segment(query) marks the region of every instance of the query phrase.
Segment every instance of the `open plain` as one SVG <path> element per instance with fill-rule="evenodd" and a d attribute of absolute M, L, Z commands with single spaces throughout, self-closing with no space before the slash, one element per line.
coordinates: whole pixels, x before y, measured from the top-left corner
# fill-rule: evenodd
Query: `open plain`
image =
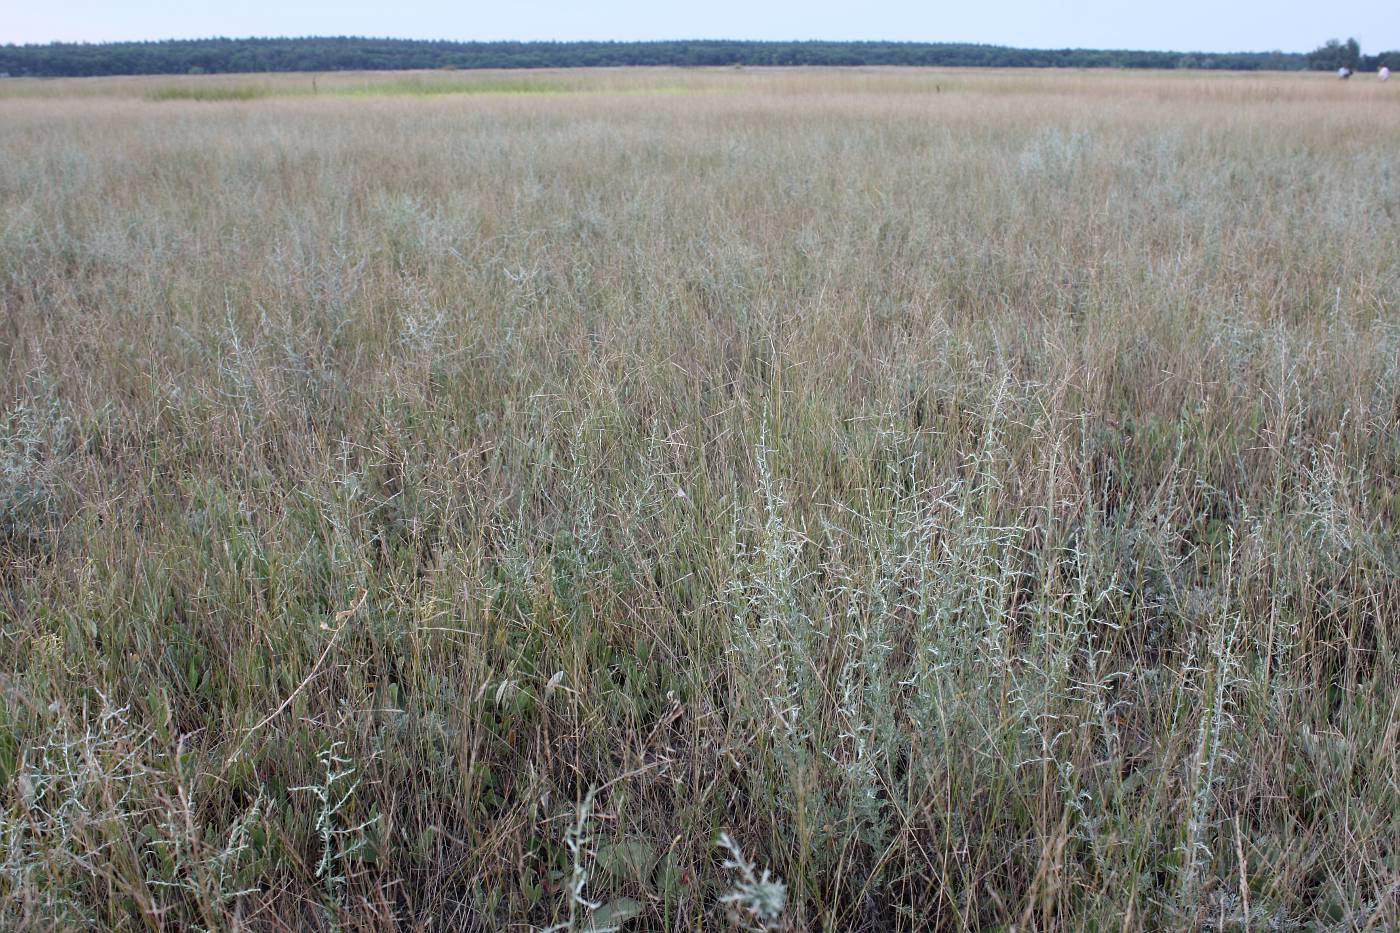
<path fill-rule="evenodd" d="M 1400 915 L 1400 85 L 1317 75 L 1012 71 L 652 70 L 0 80 L 0 924 L 7 928 L 456 930 L 1393 929 Z"/>

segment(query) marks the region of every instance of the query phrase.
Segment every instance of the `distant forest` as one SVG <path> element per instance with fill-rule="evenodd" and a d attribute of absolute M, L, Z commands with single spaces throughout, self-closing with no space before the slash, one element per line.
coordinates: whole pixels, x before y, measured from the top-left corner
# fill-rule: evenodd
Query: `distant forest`
<path fill-rule="evenodd" d="M 1354 40 L 1330 42 L 1310 53 L 1269 52 L 1213 53 L 1078 49 L 1036 50 L 977 44 L 813 41 L 791 42 L 709 40 L 628 42 L 463 42 L 337 37 L 319 38 L 248 38 L 0 46 L 0 74 L 15 76 L 74 76 L 457 68 L 557 68 L 613 66 L 844 66 L 867 65 L 1103 68 L 1194 68 L 1240 70 L 1333 70 L 1344 65 L 1358 71 L 1376 70 L 1382 63 L 1400 68 L 1400 51 L 1365 57 Z"/>

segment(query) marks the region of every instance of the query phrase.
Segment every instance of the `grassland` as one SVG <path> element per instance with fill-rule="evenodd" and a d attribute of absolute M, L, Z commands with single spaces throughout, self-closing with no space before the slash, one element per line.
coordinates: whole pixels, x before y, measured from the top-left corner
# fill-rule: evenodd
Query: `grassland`
<path fill-rule="evenodd" d="M 563 74 L 359 76 L 298 76 L 0 82 L 0 926 L 12 929 L 818 929 L 1395 929 L 1400 917 L 1400 86 L 1291 75 L 656 70 Z M 361 93 L 465 81 L 492 93 Z"/>

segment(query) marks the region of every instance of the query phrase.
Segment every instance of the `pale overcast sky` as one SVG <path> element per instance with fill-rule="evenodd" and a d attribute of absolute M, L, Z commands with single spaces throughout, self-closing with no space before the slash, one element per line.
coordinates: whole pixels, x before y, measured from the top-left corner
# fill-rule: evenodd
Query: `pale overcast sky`
<path fill-rule="evenodd" d="M 1174 0 L 1167 2 L 1108 0 L 961 0 L 957 2 L 902 0 L 705 0 L 681 4 L 664 0 L 456 0 L 48 0 L 0 0 L 0 44 L 65 40 L 88 41 L 225 36 L 356 35 L 454 39 L 609 39 L 726 38 L 767 39 L 879 39 L 921 41 L 966 41 L 1041 48 L 1080 47 L 1217 51 L 1308 50 L 1329 38 L 1355 36 L 1367 52 L 1400 48 L 1400 0 Z"/>

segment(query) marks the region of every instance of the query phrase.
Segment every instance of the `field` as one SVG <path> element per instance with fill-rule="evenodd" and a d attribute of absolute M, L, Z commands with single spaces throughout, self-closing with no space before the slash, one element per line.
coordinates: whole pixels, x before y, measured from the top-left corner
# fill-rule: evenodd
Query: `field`
<path fill-rule="evenodd" d="M 1396 929 L 1400 909 L 1400 85 L 1311 75 L 992 71 L 659 70 L 0 81 L 0 922 L 5 929 L 428 930 Z"/>

